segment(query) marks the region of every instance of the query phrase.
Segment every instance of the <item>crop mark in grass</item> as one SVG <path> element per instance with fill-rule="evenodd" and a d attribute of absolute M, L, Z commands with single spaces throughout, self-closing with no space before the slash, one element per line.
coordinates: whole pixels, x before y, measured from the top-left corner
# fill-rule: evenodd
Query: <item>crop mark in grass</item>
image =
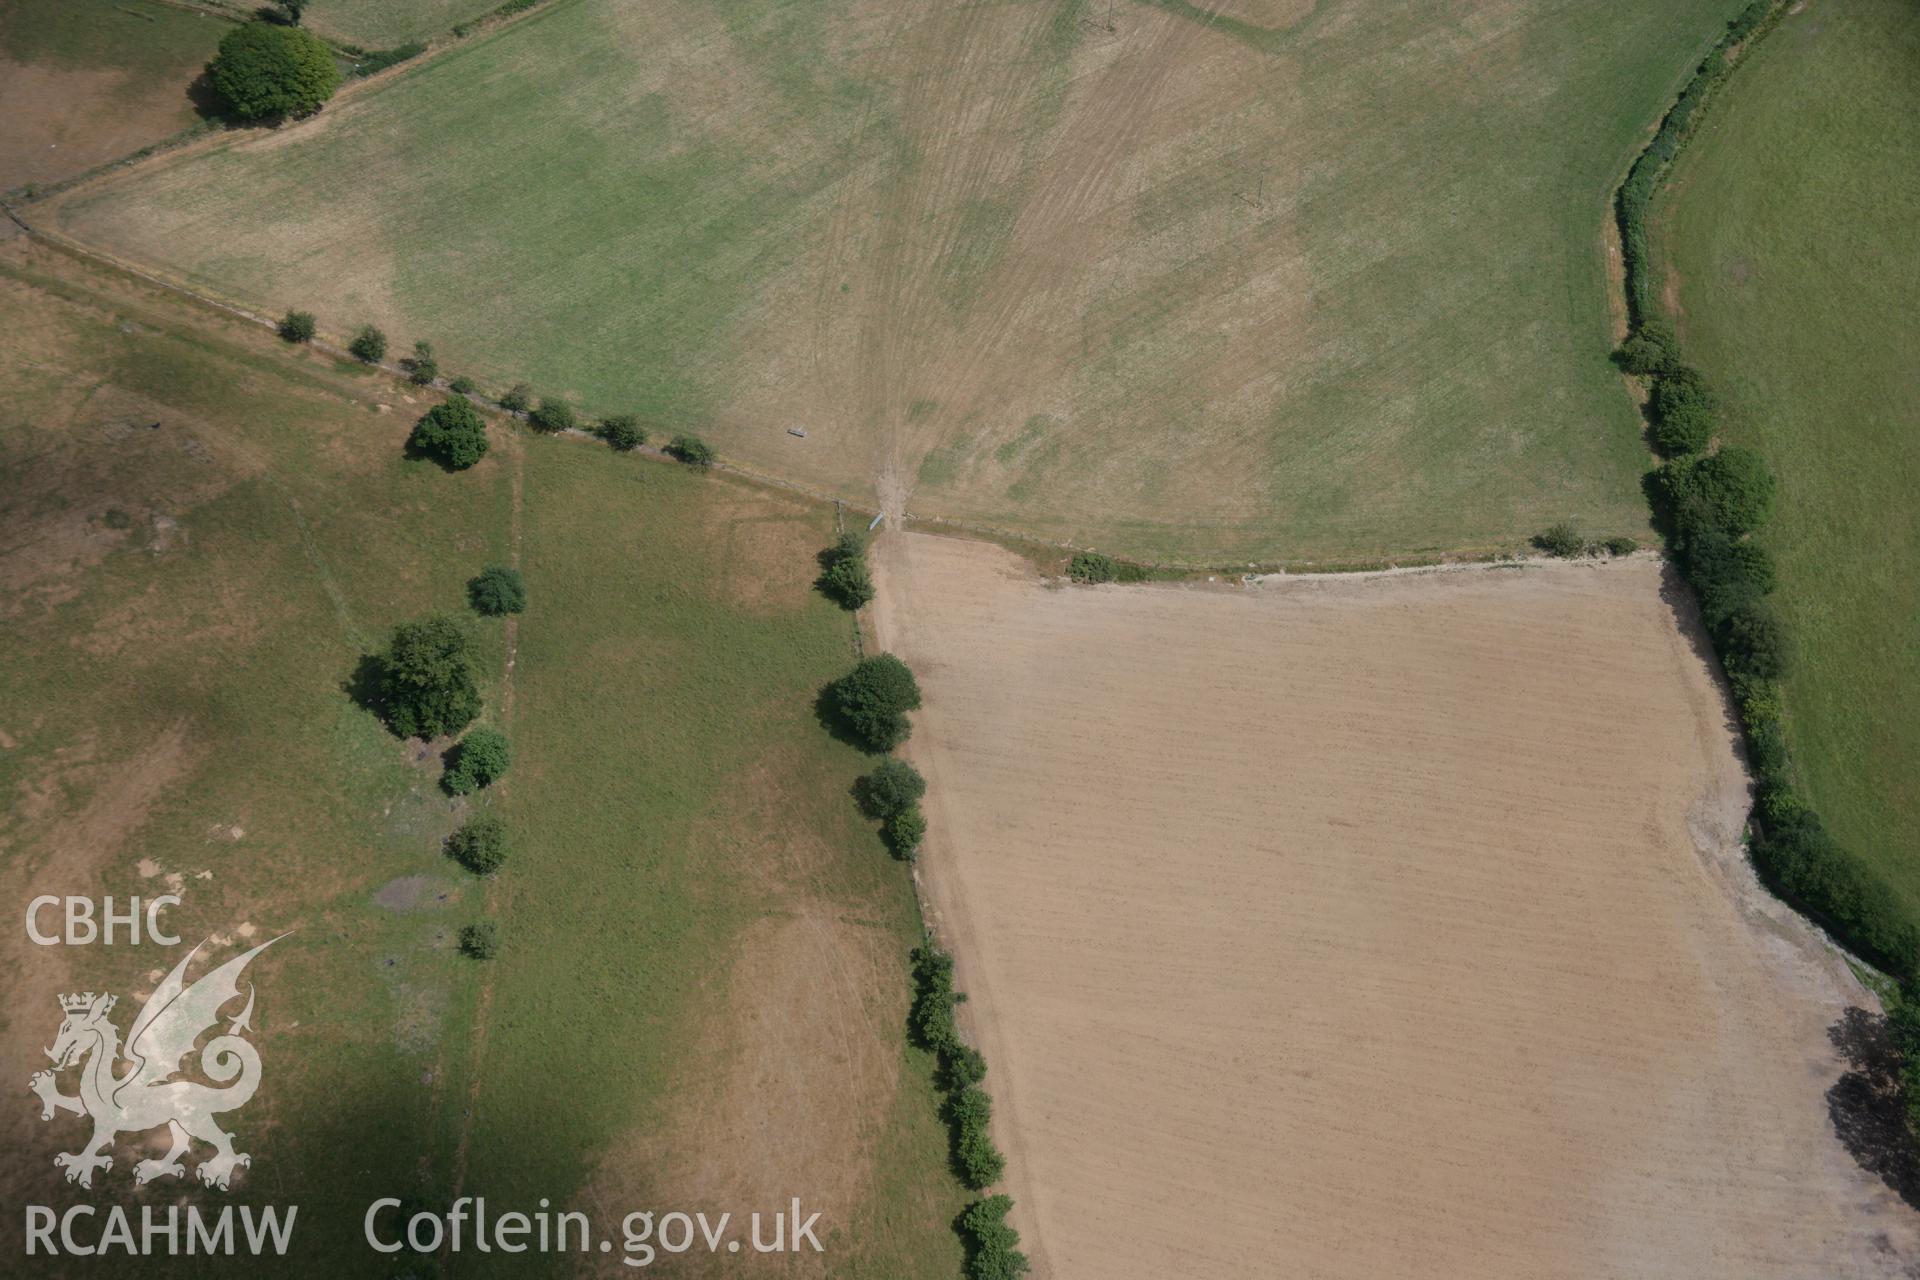
<path fill-rule="evenodd" d="M 273 484 L 281 490 L 297 531 L 302 550 L 327 598 L 343 634 L 355 652 L 365 653 L 370 651 L 370 643 L 353 618 L 349 604 L 329 569 L 314 537 L 312 529 L 301 510 L 297 499 L 274 479 Z"/>
<path fill-rule="evenodd" d="M 465 1108 L 458 1123 L 458 1135 L 451 1174 L 452 1196 L 457 1199 L 465 1182 L 474 1119 L 484 1077 L 483 1068 L 498 963 L 487 962 L 480 974 L 478 995 L 470 1026 L 466 1068 L 468 1083 Z M 520 569 L 524 507 L 525 441 L 518 431 L 508 431 L 505 445 L 511 461 L 508 567 Z M 512 732 L 515 674 L 517 665 L 519 614 L 507 614 L 503 623 L 504 647 L 498 720 L 502 732 Z M 491 877 L 483 888 L 484 919 L 510 923 L 514 880 Z M 511 774 L 488 787 L 491 804 L 500 804 L 512 779 Z M 435 1071 L 436 1102 L 446 1072 Z"/>
<path fill-rule="evenodd" d="M 1177 17 L 1200 24 L 1242 43 L 1261 53 L 1276 53 L 1288 47 L 1294 36 L 1288 28 L 1262 25 L 1229 15 L 1228 10 L 1236 8 L 1260 9 L 1258 1 L 1237 4 L 1230 0 L 1209 4 L 1195 4 L 1187 0 L 1133 0 L 1133 2 L 1160 9 Z M 1311 16 L 1316 6 L 1309 0 L 1305 5 L 1283 1 L 1286 9 L 1297 11 L 1296 21 Z"/>

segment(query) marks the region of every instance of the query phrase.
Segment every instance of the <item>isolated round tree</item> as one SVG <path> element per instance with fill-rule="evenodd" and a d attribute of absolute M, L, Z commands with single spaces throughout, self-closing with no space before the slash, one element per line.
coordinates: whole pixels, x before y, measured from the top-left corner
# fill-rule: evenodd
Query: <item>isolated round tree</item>
<path fill-rule="evenodd" d="M 484 419 L 465 397 L 455 396 L 430 410 L 417 422 L 408 443 L 416 451 L 437 458 L 449 468 L 459 470 L 472 466 L 484 455 L 488 447 Z"/>
<path fill-rule="evenodd" d="M 310 114 L 320 108 L 340 86 L 342 76 L 326 44 L 302 28 L 259 22 L 239 26 L 221 39 L 216 56 L 208 68 L 209 77 L 233 114 L 245 120 Z"/>
<path fill-rule="evenodd" d="M 468 653 L 468 639 L 463 629 L 449 616 L 437 614 L 418 622 L 397 626 L 380 661 L 381 692 L 389 722 L 399 736 L 430 738 L 459 732 L 477 716 L 481 701 Z"/>

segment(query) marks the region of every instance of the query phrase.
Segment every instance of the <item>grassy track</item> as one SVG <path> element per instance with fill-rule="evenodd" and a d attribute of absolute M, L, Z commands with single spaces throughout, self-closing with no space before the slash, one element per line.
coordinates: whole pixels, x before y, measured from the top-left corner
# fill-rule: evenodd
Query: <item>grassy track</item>
<path fill-rule="evenodd" d="M 535 441 L 527 457 L 525 570 L 532 606 L 521 626 L 515 738 L 521 754 L 510 812 L 523 867 L 502 884 L 513 957 L 499 968 L 475 1109 L 466 1190 L 505 1202 L 580 1201 L 596 1162 L 622 1132 L 672 1133 L 690 1117 L 746 1103 L 755 1123 L 806 1129 L 799 1111 L 822 1103 L 792 1089 L 806 1068 L 787 1060 L 758 1097 L 708 1100 L 704 1084 L 765 1048 L 752 1037 L 787 1037 L 803 1011 L 784 1007 L 714 1043 L 702 1040 L 702 1022 L 730 1002 L 753 997 L 728 982 L 727 961 L 750 926 L 818 914 L 856 932 L 850 951 L 885 956 L 853 1002 L 885 1036 L 887 1075 L 905 1066 L 901 961 L 920 929 L 906 879 L 847 797 L 864 757 L 824 739 L 811 710 L 817 689 L 851 662 L 846 616 L 809 590 L 813 551 L 832 540 L 831 512 L 768 500 L 685 470 L 615 458 L 598 449 Z M 830 1221 L 831 1275 L 949 1275 L 958 1268 L 941 1130 L 924 1060 L 914 1062 L 893 1105 L 859 1120 L 875 1164 L 861 1176 L 872 1192 L 856 1216 Z M 643 1180 L 612 1180 L 640 1198 L 626 1204 L 602 1185 L 590 1197 L 625 1208 L 700 1207 L 698 1191 L 674 1184 L 669 1163 L 684 1152 L 665 1152 Z M 805 1186 L 753 1204 L 749 1194 L 720 1207 L 772 1210 Z M 805 982 L 828 983 L 838 959 L 810 958 Z M 726 1129 L 715 1127 L 698 1137 L 728 1159 Z M 845 1054 L 830 1038 L 816 1050 L 826 1058 Z"/>
<path fill-rule="evenodd" d="M 1799 666 L 1787 685 L 1792 743 L 1804 786 L 1836 836 L 1882 871 L 1920 913 L 1920 797 L 1910 781 L 1920 762 L 1920 654 L 1910 638 L 1920 601 L 1920 520 L 1914 513 L 1910 481 L 1920 470 L 1920 326 L 1911 304 L 1920 291 L 1920 124 L 1913 87 L 1920 46 L 1913 7 L 1898 0 L 1865 0 L 1849 5 L 1812 5 L 1790 15 L 1741 70 L 1680 162 L 1655 235 L 1689 352 L 1731 401 L 1726 437 L 1761 448 L 1782 479 L 1782 504 L 1762 538 L 1778 557 L 1782 584 L 1776 598 L 1800 643 Z"/>
<path fill-rule="evenodd" d="M 71 234 L 213 292 L 269 308 L 309 306 L 337 333 L 365 320 L 439 343 L 444 363 L 501 383 L 525 377 L 596 412 L 639 411 L 659 430 L 700 429 L 734 458 L 852 496 L 907 491 L 911 509 L 1168 558 L 1334 558 L 1509 544 L 1564 516 L 1595 532 L 1642 532 L 1637 432 L 1607 365 L 1604 265 L 1595 246 L 1611 185 L 1675 82 L 1736 7 L 1731 1 L 1381 5 L 1354 1 L 1212 23 L 1190 5 L 1121 5 L 1114 27 L 1085 6 L 1027 3 L 930 9 L 848 0 L 809 5 L 710 0 L 647 7 L 569 0 L 282 135 L 257 137 L 71 196 L 40 214 Z"/>
<path fill-rule="evenodd" d="M 849 661 L 846 618 L 806 588 L 831 516 L 597 449 L 529 441 L 521 518 L 533 608 L 521 624 L 512 718 L 517 764 L 498 799 L 519 844 L 516 859 L 490 887 L 460 873 L 438 850 L 458 816 L 436 786 L 438 772 L 351 701 L 341 684 L 395 620 L 462 603 L 465 578 L 510 553 L 512 456 L 497 427 L 493 453 L 460 476 L 400 456 L 412 413 L 395 384 L 122 287 L 17 241 L 0 249 L 0 371 L 11 391 L 0 425 L 0 760 L 0 895 L 20 905 L 35 893 L 185 894 L 172 918 L 186 939 L 295 930 L 258 970 L 265 1088 L 231 1123 L 256 1163 L 236 1199 L 299 1206 L 299 1257 L 284 1274 L 370 1274 L 358 1219 L 376 1194 L 430 1201 L 449 1193 L 463 1146 L 466 1193 L 573 1203 L 616 1220 L 630 1208 L 711 1208 L 732 1189 L 681 1165 L 700 1153 L 736 1169 L 715 1117 L 752 1127 L 765 1113 L 698 1087 L 754 1047 L 738 998 L 764 971 L 735 969 L 749 924 L 793 917 L 866 962 L 839 971 L 838 1004 L 771 1011 L 765 1024 L 784 1037 L 838 1028 L 823 1080 L 778 1100 L 787 1118 L 837 1083 L 838 1120 L 783 1130 L 816 1171 L 854 1165 L 828 1220 L 835 1275 L 953 1275 L 959 1261 L 949 1222 L 958 1205 L 923 1061 L 904 1049 L 905 953 L 918 930 L 908 885 L 845 796 L 861 762 L 810 724 L 811 694 Z M 129 1001 L 177 952 L 30 948 L 16 931 L 0 955 L 19 997 L 0 1016 L 0 1060 L 24 1081 L 58 1022 L 56 991 L 111 988 Z M 12 1203 L 64 1203 L 51 1156 L 77 1137 L 22 1105 L 8 1112 L 0 1184 Z M 478 1051 L 479 967 L 454 952 L 455 930 L 487 911 L 501 918 L 507 943 Z M 504 718 L 502 627 L 473 618 L 490 721 Z M 0 1252 L 19 1250 L 17 1214 L 0 1227 Z M 728 523 L 741 502 L 754 508 L 746 541 Z M 130 1197 L 123 1158 L 106 1194 Z M 675 1127 L 687 1102 L 710 1128 Z"/>
<path fill-rule="evenodd" d="M 194 124 L 200 117 L 188 92 L 230 24 L 208 16 L 145 0 L 0 0 L 0 122 L 0 192 L 28 183 L 56 181 L 117 158 Z"/>

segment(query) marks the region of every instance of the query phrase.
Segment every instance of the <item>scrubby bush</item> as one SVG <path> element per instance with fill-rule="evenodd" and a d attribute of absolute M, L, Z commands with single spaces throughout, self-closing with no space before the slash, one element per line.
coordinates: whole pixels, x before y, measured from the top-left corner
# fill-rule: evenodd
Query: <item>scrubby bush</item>
<path fill-rule="evenodd" d="M 507 771 L 510 763 L 510 748 L 507 738 L 497 730 L 479 728 L 472 731 L 453 749 L 451 762 L 442 780 L 446 790 L 455 795 L 468 794 L 492 784 Z"/>
<path fill-rule="evenodd" d="M 408 371 L 409 380 L 414 384 L 422 386 L 429 385 L 438 378 L 437 361 L 431 344 L 425 340 L 420 340 L 415 343 L 412 356 L 402 362 Z"/>
<path fill-rule="evenodd" d="M 416 424 L 409 438 L 409 445 L 414 451 L 437 458 L 447 467 L 457 470 L 470 468 L 486 453 L 488 446 L 484 420 L 472 404 L 463 397 L 454 396 L 428 411 Z"/>
<path fill-rule="evenodd" d="M 474 379 L 465 375 L 457 375 L 449 383 L 449 390 L 463 396 L 471 396 L 477 389 L 477 385 Z"/>
<path fill-rule="evenodd" d="M 347 350 L 357 359 L 369 364 L 376 364 L 383 360 L 387 351 L 387 339 L 383 331 L 369 323 L 361 327 L 350 342 Z"/>
<path fill-rule="evenodd" d="M 872 600 L 875 590 L 866 554 L 866 540 L 862 533 L 849 531 L 841 534 L 834 545 L 822 554 L 824 571 L 818 583 L 821 590 L 849 610 L 861 609 Z"/>
<path fill-rule="evenodd" d="M 632 451 L 645 442 L 645 435 L 634 415 L 616 415 L 602 420 L 598 434 L 614 449 L 622 452 Z"/>
<path fill-rule="evenodd" d="M 1623 556 L 1632 554 L 1638 550 L 1639 543 L 1633 538 L 1625 536 L 1614 536 L 1606 539 L 1603 544 L 1608 554 L 1615 556 Z"/>
<path fill-rule="evenodd" d="M 1667 501 L 1673 509 L 1697 506 L 1704 517 L 1733 537 L 1747 533 L 1762 525 L 1770 513 L 1777 485 L 1762 456 L 1745 447 L 1729 446 L 1705 457 L 1673 459 L 1662 466 L 1658 475 Z"/>
<path fill-rule="evenodd" d="M 572 407 L 564 401 L 552 398 L 543 398 L 536 409 L 529 414 L 529 423 L 540 431 L 551 433 L 574 429 L 577 425 L 577 417 Z"/>
<path fill-rule="evenodd" d="M 470 957 L 483 960 L 495 958 L 500 953 L 501 943 L 497 926 L 491 919 L 463 926 L 459 936 L 461 951 Z"/>
<path fill-rule="evenodd" d="M 1111 557 L 1091 552 L 1082 552 L 1073 556 L 1069 563 L 1068 574 L 1072 580 L 1085 583 L 1104 583 L 1114 581 L 1117 575 L 1117 564 Z"/>
<path fill-rule="evenodd" d="M 484 876 L 491 875 L 503 866 L 508 854 L 505 826 L 496 816 L 482 814 L 469 819 L 447 839 L 447 852 L 452 858 L 474 874 Z"/>
<path fill-rule="evenodd" d="M 1096 552 L 1080 552 L 1069 561 L 1068 574 L 1073 581 L 1087 583 L 1134 582 L 1147 580 L 1149 573 L 1145 567 L 1116 559 Z"/>
<path fill-rule="evenodd" d="M 890 757 L 882 762 L 874 771 L 860 780 L 859 789 L 862 808 L 872 818 L 886 819 L 917 803 L 926 793 L 926 781 L 916 768 L 906 761 Z"/>
<path fill-rule="evenodd" d="M 1639 376 L 1650 376 L 1663 373 L 1675 366 L 1679 359 L 1678 343 L 1671 326 L 1662 320 L 1651 318 L 1642 321 L 1614 353 L 1614 360 L 1624 371 Z"/>
<path fill-rule="evenodd" d="M 495 565 L 487 567 L 468 583 L 469 597 L 473 608 L 482 615 L 497 616 L 523 613 L 526 605 L 526 595 L 523 576 L 516 568 Z"/>
<path fill-rule="evenodd" d="M 1660 452 L 1669 457 L 1699 452 L 1710 443 L 1717 423 L 1718 399 L 1698 370 L 1683 364 L 1676 365 L 1656 378 L 1651 404 L 1654 420 L 1649 437 Z"/>
<path fill-rule="evenodd" d="M 515 384 L 501 396 L 498 402 L 502 408 L 518 413 L 526 412 L 531 407 L 533 391 L 529 384 L 522 382 Z"/>
<path fill-rule="evenodd" d="M 911 860 L 916 856 L 926 834 L 928 825 L 923 813 L 917 805 L 910 805 L 887 817 L 883 825 L 883 835 L 889 847 L 897 858 Z"/>
<path fill-rule="evenodd" d="M 298 344 L 311 342 L 317 333 L 317 321 L 312 313 L 300 311 L 288 311 L 277 327 L 277 332 L 282 339 L 290 343 Z"/>
<path fill-rule="evenodd" d="M 1550 526 L 1532 539 L 1533 546 L 1546 554 L 1562 558 L 1574 558 L 1584 553 L 1586 544 L 1584 539 L 1570 522 L 1562 521 Z"/>
<path fill-rule="evenodd" d="M 971 1202 L 959 1217 L 959 1229 L 965 1240 L 967 1280 L 1017 1280 L 1030 1272 L 1029 1260 L 1018 1250 L 1019 1234 L 1004 1221 L 1014 1205 L 1007 1195 L 995 1195 Z"/>
<path fill-rule="evenodd" d="M 329 48 L 320 40 L 302 28 L 250 22 L 234 28 L 221 38 L 216 55 L 207 69 L 211 83 L 235 117 L 252 120 L 305 115 L 318 110 L 338 89 L 342 78 Z"/>
<path fill-rule="evenodd" d="M 667 449 L 668 453 L 681 462 L 700 468 L 709 468 L 718 458 L 713 448 L 696 435 L 680 434 L 673 437 Z"/>
<path fill-rule="evenodd" d="M 912 729 L 906 713 L 921 707 L 921 694 L 914 676 L 906 664 L 888 653 L 862 659 L 853 670 L 830 687 L 831 702 L 852 732 L 870 751 L 883 752 L 894 750 L 907 739 Z"/>

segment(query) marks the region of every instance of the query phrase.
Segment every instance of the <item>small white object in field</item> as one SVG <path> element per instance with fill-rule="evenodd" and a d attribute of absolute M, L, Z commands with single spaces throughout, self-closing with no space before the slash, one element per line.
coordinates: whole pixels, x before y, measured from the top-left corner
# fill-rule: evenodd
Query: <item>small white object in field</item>
<path fill-rule="evenodd" d="M 789 435 L 803 439 L 807 438 L 807 432 L 804 428 L 797 426 L 789 426 L 786 430 Z"/>

